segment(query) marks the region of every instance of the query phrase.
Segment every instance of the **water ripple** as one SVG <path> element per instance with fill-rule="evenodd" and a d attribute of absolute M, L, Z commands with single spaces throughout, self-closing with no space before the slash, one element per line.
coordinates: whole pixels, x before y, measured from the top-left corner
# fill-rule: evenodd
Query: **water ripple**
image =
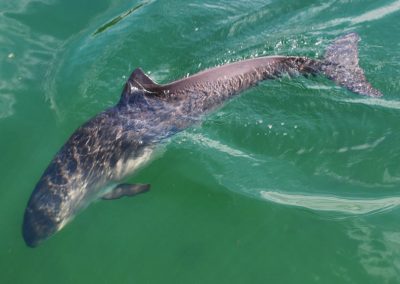
<path fill-rule="evenodd" d="M 357 256 L 360 261 L 360 263 L 368 274 L 373 277 L 378 277 L 381 279 L 378 283 L 397 283 L 400 268 L 400 264 L 397 257 L 400 255 L 400 232 L 396 229 L 393 228 L 397 222 L 392 222 L 394 226 L 390 227 L 380 224 L 375 225 L 364 221 L 361 219 L 357 219 L 349 226 L 348 235 L 351 239 L 357 241 Z"/>
<path fill-rule="evenodd" d="M 93 34 L 93 36 L 94 36 L 101 33 L 115 25 L 125 18 L 127 17 L 134 12 L 138 10 L 144 6 L 149 4 L 151 2 L 149 1 L 145 1 L 136 5 L 132 8 L 119 15 L 103 25 L 96 30 Z"/>
<path fill-rule="evenodd" d="M 355 25 L 370 21 L 378 20 L 388 15 L 396 12 L 400 10 L 400 1 L 396 1 L 386 6 L 380 7 L 369 11 L 362 14 L 358 16 L 347 17 L 341 18 L 336 18 L 332 20 L 325 23 L 319 25 L 317 29 L 324 29 L 336 26 L 347 23 Z"/>

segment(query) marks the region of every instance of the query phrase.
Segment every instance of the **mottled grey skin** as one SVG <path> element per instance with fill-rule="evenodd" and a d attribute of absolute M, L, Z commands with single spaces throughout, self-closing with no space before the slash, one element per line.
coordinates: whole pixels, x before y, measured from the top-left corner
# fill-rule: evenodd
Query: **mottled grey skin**
<path fill-rule="evenodd" d="M 356 93 L 372 96 L 381 96 L 380 92 L 372 88 L 358 65 L 357 44 L 359 37 L 353 33 L 337 39 L 327 50 L 325 59 L 317 60 L 300 57 L 286 57 L 282 56 L 264 57 L 242 61 L 206 70 L 190 77 L 165 85 L 159 85 L 153 82 L 139 68 L 133 72 L 126 84 L 119 103 L 99 114 L 77 129 L 56 155 L 42 176 L 32 194 L 25 212 L 23 227 L 23 236 L 27 245 L 33 247 L 59 230 L 80 211 L 93 201 L 100 198 L 109 199 L 118 198 L 125 195 L 132 195 L 148 189 L 148 187 L 134 186 L 129 189 L 129 185 L 117 186 L 122 179 L 131 174 L 147 161 L 154 149 L 166 138 L 190 126 L 205 114 L 220 106 L 228 99 L 263 80 L 277 78 L 286 74 L 290 76 L 313 74 L 323 74 L 340 85 Z"/>

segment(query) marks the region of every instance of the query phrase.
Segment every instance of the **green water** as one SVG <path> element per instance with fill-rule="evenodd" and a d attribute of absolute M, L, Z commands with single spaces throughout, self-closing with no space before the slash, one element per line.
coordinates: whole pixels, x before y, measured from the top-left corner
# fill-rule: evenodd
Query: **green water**
<path fill-rule="evenodd" d="M 400 283 L 400 142 L 400 87 L 399 78 L 400 56 L 400 1 L 155 1 L 71 1 L 50 0 L 34 1 L 14 0 L 0 3 L 0 266 L 0 283 Z M 380 100 L 356 96 L 320 77 L 266 82 L 246 92 L 197 125 L 169 141 L 161 155 L 129 181 L 152 183 L 151 192 L 136 197 L 93 204 L 61 231 L 34 250 L 25 246 L 21 234 L 22 219 L 27 200 L 46 166 L 75 128 L 101 110 L 116 103 L 126 78 L 135 67 L 141 67 L 159 82 L 168 82 L 219 64 L 265 54 L 302 55 L 318 58 L 335 37 L 350 31 L 360 33 L 360 62 L 372 84 L 385 95 Z"/>

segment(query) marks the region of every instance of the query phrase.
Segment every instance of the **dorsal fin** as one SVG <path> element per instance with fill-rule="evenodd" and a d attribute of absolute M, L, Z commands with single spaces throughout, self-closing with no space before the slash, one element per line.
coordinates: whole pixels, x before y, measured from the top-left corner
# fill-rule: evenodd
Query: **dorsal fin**
<path fill-rule="evenodd" d="M 159 86 L 159 85 L 146 75 L 141 68 L 136 68 L 132 73 L 129 78 L 130 83 L 135 87 L 139 89 L 150 90 L 155 87 Z"/>
<path fill-rule="evenodd" d="M 132 73 L 126 83 L 123 92 L 122 92 L 119 104 L 122 105 L 128 104 L 138 98 L 138 94 L 157 92 L 157 88 L 161 86 L 152 80 L 145 74 L 141 68 L 136 68 Z"/>

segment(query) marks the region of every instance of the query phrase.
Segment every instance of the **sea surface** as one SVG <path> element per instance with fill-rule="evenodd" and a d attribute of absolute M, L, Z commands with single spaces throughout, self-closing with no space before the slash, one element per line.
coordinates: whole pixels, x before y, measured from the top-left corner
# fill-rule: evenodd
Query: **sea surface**
<path fill-rule="evenodd" d="M 400 283 L 400 0 L 306 1 L 272 0 L 268 1 L 124 0 L 36 0 L 2 0 L 0 7 L 0 283 Z M 237 97 L 199 123 L 165 142 L 161 154 L 128 181 L 152 184 L 151 191 L 136 197 L 97 202 L 91 205 L 61 231 L 35 249 L 28 248 L 22 239 L 21 228 L 25 206 L 36 183 L 53 156 L 77 127 L 94 115 L 117 102 L 124 84 L 133 69 L 139 66 L 157 82 L 166 83 L 211 67 L 243 59 L 266 55 L 298 55 L 319 58 L 333 39 L 350 31 L 360 34 L 359 52 L 360 62 L 370 82 L 385 95 L 381 98 L 371 98 L 355 95 L 322 77 L 298 78 L 264 82 Z"/>

